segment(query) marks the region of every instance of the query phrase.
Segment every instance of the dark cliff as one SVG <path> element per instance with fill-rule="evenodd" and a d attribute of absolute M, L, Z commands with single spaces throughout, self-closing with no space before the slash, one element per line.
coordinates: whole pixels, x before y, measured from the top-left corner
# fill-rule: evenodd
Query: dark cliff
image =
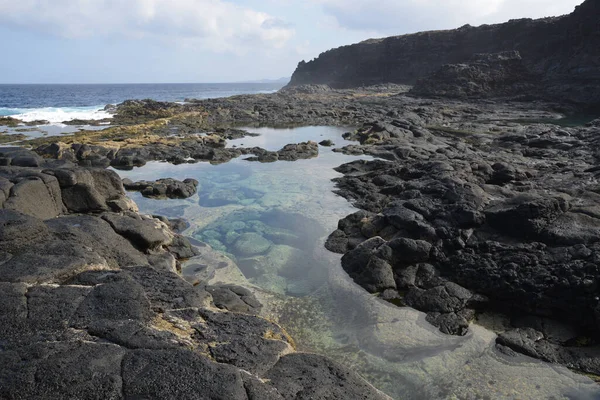
<path fill-rule="evenodd" d="M 600 104 L 600 0 L 586 0 L 569 15 L 535 20 L 529 19 L 512 20 L 502 24 L 473 27 L 468 25 L 454 30 L 444 31 L 433 31 L 366 41 L 327 51 L 313 61 L 300 63 L 291 80 L 290 86 L 305 84 L 326 84 L 336 88 L 347 88 L 384 83 L 413 84 L 438 70 L 442 65 L 465 63 L 478 53 L 497 53 L 507 51 L 518 51 L 528 72 L 538 78 L 543 84 L 545 95 L 578 103 Z"/>

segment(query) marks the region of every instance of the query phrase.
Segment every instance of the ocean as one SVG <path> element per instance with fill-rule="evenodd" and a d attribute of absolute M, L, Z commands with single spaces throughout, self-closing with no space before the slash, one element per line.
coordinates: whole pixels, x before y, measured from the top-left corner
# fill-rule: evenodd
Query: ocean
<path fill-rule="evenodd" d="M 117 104 L 129 99 L 151 99 L 159 101 L 182 102 L 186 99 L 200 99 L 224 97 L 242 94 L 271 93 L 281 89 L 283 83 L 199 83 L 197 84 L 74 84 L 70 85 L 60 84 L 38 84 L 22 85 L 0 84 L 0 116 L 10 116 L 28 122 L 36 120 L 46 120 L 52 123 L 58 123 L 75 119 L 90 120 L 97 120 L 110 117 L 103 109 L 108 104 Z"/>

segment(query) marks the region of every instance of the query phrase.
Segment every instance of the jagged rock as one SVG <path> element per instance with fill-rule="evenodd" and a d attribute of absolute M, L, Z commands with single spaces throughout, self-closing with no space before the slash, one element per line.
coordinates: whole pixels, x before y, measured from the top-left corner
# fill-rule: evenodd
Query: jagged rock
<path fill-rule="evenodd" d="M 494 54 L 477 54 L 466 63 L 445 65 L 431 75 L 418 81 L 411 93 L 421 96 L 438 96 L 455 98 L 517 96 L 532 93 L 539 90 L 539 80 L 528 71 L 518 51 L 508 51 Z"/>
<path fill-rule="evenodd" d="M 167 246 L 171 244 L 173 240 L 173 235 L 169 233 L 166 226 L 161 222 L 152 218 L 145 218 L 139 215 L 131 213 L 122 215 L 106 213 L 101 216 L 110 224 L 116 232 L 127 238 L 131 241 L 143 251 L 152 250 L 163 246 Z"/>
<path fill-rule="evenodd" d="M 136 206 L 125 197 L 120 181 L 113 172 L 72 167 L 56 168 L 44 165 L 42 169 L 8 167 L 0 171 L 0 190 L 8 206 L 0 210 L 0 335 L 0 365 L 0 398 L 120 398 L 163 397 L 227 399 L 283 399 L 276 387 L 247 373 L 265 375 L 283 356 L 293 350 L 288 335 L 276 324 L 252 315 L 260 311 L 261 305 L 248 289 L 229 285 L 207 286 L 202 281 L 193 286 L 175 272 L 177 260 L 196 256 L 198 252 L 187 239 L 171 232 L 170 227 L 183 226 L 180 222 L 143 216 L 131 211 Z M 20 201 L 18 195 L 29 185 L 50 188 L 60 206 L 43 215 L 35 203 Z M 93 162 L 93 153 L 102 151 L 91 146 L 71 148 L 79 159 Z M 215 263 L 214 269 L 229 266 L 222 259 L 203 257 Z M 285 233 L 270 229 L 269 237 L 278 241 Z M 246 313 L 225 312 L 217 313 L 205 307 L 214 307 Z M 329 390 L 338 393 L 337 380 L 331 380 Z M 253 251 L 265 244 L 250 240 Z M 258 235 L 267 245 L 264 250 L 277 246 Z M 119 214 L 108 212 L 109 208 L 123 212 Z M 10 209 L 14 203 L 21 212 Z M 200 353 L 208 353 L 215 362 Z"/>
<path fill-rule="evenodd" d="M 189 259 L 198 255 L 198 251 L 190 242 L 187 238 L 181 235 L 175 235 L 170 244 L 167 246 L 167 250 L 176 257 L 177 260 Z"/>
<path fill-rule="evenodd" d="M 310 141 L 297 144 L 289 144 L 285 146 L 280 150 L 276 152 L 267 151 L 259 148 L 249 149 L 251 153 L 256 154 L 256 156 L 246 158 L 247 161 L 257 161 L 265 163 L 278 161 L 295 161 L 301 159 L 308 159 L 316 157 L 319 155 L 318 144 L 315 142 Z"/>
<path fill-rule="evenodd" d="M 263 384 L 259 379 L 248 373 L 243 373 L 242 378 L 244 383 L 244 387 L 248 396 L 248 400 L 285 400 L 279 393 L 276 388 L 272 387 L 273 386 Z"/>
<path fill-rule="evenodd" d="M 545 338 L 544 334 L 531 328 L 517 329 L 500 334 L 497 340 L 498 344 L 527 355 L 553 363 L 559 363 L 578 370 L 593 374 L 598 375 L 600 371 L 600 347 L 596 346 L 592 347 L 563 347 Z"/>
<path fill-rule="evenodd" d="M 169 178 L 167 179 L 162 179 L 152 182 L 145 181 L 133 182 L 128 179 L 124 179 L 123 183 L 126 190 L 136 191 L 140 191 L 144 197 L 163 197 L 184 199 L 192 196 L 197 192 L 198 181 L 194 179 L 185 179 L 184 182 Z"/>

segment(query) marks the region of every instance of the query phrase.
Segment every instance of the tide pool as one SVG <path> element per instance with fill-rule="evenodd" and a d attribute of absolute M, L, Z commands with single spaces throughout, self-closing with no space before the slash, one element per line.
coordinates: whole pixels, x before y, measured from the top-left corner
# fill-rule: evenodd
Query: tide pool
<path fill-rule="evenodd" d="M 129 193 L 143 212 L 187 219 L 191 226 L 183 233 L 195 243 L 207 243 L 232 261 L 200 270 L 194 259 L 182 267 L 187 279 L 209 279 L 213 282 L 238 284 L 250 288 L 263 303 L 262 316 L 280 323 L 294 339 L 298 350 L 323 354 L 356 370 L 375 386 L 397 399 L 532 399 L 549 398 L 592 399 L 598 388 L 591 380 L 560 366 L 552 365 L 521 355 L 505 355 L 495 347 L 496 334 L 481 325 L 491 326 L 500 318 L 494 315 L 479 315 L 480 325 L 473 324 L 468 335 L 461 337 L 444 335 L 425 321 L 425 314 L 407 307 L 401 308 L 382 301 L 355 284 L 341 268 L 340 256 L 327 251 L 323 246 L 327 235 L 336 229 L 338 220 L 357 210 L 345 199 L 336 195 L 333 178 L 341 176 L 332 168 L 362 158 L 333 152 L 332 148 L 320 147 L 319 157 L 308 160 L 263 164 L 237 159 L 225 164 L 213 165 L 206 163 L 175 165 L 154 162 L 133 171 L 117 171 L 121 176 L 134 180 L 152 180 L 169 177 L 178 179 L 193 178 L 200 182 L 197 195 L 185 200 L 157 200 L 144 198 L 138 193 Z M 293 129 L 247 128 L 261 136 L 233 141 L 229 145 L 260 146 L 274 151 L 289 143 L 330 139 L 339 147 L 348 144 L 341 136 L 347 128 L 309 127 Z"/>

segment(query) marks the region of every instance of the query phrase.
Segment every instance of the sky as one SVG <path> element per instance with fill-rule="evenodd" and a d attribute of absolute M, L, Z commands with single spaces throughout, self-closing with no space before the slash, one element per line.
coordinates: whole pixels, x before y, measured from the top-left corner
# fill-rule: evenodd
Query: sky
<path fill-rule="evenodd" d="M 465 24 L 477 25 L 502 22 L 515 18 L 536 18 L 570 13 L 582 0 L 259 0 L 0 0 L 0 83 L 118 83 L 231 82 L 289 77 L 300 60 L 309 61 L 328 49 L 358 42 L 367 39 L 431 30 L 456 28 Z"/>

